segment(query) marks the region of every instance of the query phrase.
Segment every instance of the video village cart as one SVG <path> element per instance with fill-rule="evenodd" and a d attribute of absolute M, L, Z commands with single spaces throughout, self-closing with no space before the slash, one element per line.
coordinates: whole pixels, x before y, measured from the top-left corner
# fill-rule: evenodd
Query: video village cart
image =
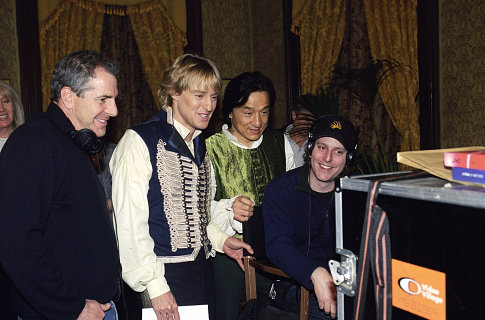
<path fill-rule="evenodd" d="M 399 173 L 362 176 L 341 179 L 336 198 L 337 252 L 341 257 L 340 261 L 331 261 L 331 273 L 338 284 L 338 319 L 391 319 L 433 319 L 484 319 L 485 313 L 485 254 L 485 188 L 467 186 L 441 179 L 423 172 L 397 172 Z M 369 208 L 369 193 L 373 207 Z M 375 180 L 382 180 L 378 185 Z"/>

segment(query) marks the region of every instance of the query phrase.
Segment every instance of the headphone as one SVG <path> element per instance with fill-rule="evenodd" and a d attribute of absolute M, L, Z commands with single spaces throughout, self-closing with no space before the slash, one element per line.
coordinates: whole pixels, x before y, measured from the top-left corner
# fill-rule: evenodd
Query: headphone
<path fill-rule="evenodd" d="M 92 130 L 88 129 L 83 129 L 79 130 L 74 130 L 69 133 L 74 142 L 85 152 L 89 155 L 94 155 L 100 153 L 103 149 L 104 145 L 103 140 L 96 136 L 96 135 Z"/>
<path fill-rule="evenodd" d="M 346 161 L 346 165 L 350 165 L 352 161 L 354 154 L 355 150 L 356 152 L 358 148 L 358 144 L 356 143 L 353 149 L 354 150 L 348 150 L 347 152 Z"/>

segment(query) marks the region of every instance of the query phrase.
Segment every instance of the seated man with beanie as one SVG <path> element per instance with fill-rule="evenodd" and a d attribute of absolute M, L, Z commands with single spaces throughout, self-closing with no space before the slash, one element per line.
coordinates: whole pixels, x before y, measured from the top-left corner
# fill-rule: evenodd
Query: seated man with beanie
<path fill-rule="evenodd" d="M 287 172 L 277 177 L 267 185 L 263 202 L 263 214 L 267 255 L 271 262 L 280 268 L 299 284 L 310 290 L 309 319 L 328 319 L 336 317 L 336 289 L 329 271 L 328 263 L 335 255 L 335 210 L 334 200 L 335 180 L 344 174 L 352 158 L 353 153 L 357 147 L 357 135 L 353 124 L 342 116 L 328 115 L 316 120 L 310 130 L 304 166 Z M 288 282 L 285 286 L 284 307 L 287 311 L 298 312 L 298 285 Z"/>

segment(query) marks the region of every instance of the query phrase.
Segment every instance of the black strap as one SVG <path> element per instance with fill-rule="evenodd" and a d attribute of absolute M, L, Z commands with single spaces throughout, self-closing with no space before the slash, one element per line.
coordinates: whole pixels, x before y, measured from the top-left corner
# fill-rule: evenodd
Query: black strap
<path fill-rule="evenodd" d="M 403 175 L 394 175 L 372 181 L 369 186 L 364 223 L 362 233 L 359 257 L 359 262 L 357 278 L 357 293 L 354 299 L 354 308 L 353 319 L 358 320 L 364 319 L 364 314 L 369 271 L 369 265 L 371 266 L 373 275 L 374 283 L 377 318 L 379 320 L 391 320 L 392 314 L 392 288 L 391 251 L 389 233 L 389 225 L 388 218 L 385 211 L 381 207 L 376 204 L 380 183 L 414 178 L 428 174 L 425 172 L 419 171 Z"/>
<path fill-rule="evenodd" d="M 385 211 L 376 204 L 373 209 L 372 215 L 370 255 L 370 260 L 371 268 L 373 273 L 377 316 L 378 314 L 378 319 L 391 319 L 392 303 L 392 285 L 391 262 L 391 253 L 389 233 L 389 222 Z"/>

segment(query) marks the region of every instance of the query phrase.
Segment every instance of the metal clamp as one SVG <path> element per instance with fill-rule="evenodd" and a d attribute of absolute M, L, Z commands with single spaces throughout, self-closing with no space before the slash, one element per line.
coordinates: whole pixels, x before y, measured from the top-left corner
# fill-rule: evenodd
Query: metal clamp
<path fill-rule="evenodd" d="M 351 297 L 355 295 L 355 291 L 357 282 L 357 278 L 356 274 L 357 268 L 357 256 L 352 252 L 348 250 L 344 249 L 337 248 L 335 252 L 341 256 L 341 262 L 333 260 L 329 260 L 329 266 L 331 273 L 334 282 L 337 287 L 337 291 Z"/>

